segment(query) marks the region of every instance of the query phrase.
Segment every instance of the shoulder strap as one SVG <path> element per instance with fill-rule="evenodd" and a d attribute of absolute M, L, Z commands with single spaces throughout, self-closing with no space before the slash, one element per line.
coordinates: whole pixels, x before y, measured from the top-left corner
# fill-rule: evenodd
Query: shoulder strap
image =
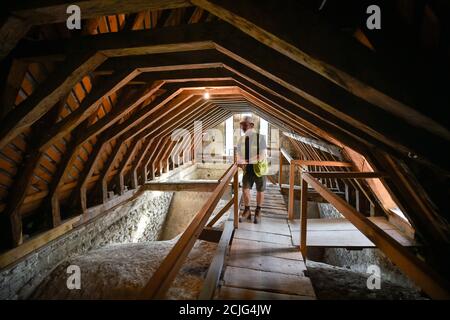
<path fill-rule="evenodd" d="M 259 133 L 256 133 L 257 137 L 257 159 L 259 162 L 259 156 L 260 152 L 259 147 L 259 140 L 260 138 Z"/>

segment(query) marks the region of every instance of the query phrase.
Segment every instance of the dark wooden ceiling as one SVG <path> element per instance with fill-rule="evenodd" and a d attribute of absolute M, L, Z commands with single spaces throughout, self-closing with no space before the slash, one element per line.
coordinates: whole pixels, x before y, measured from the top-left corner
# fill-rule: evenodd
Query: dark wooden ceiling
<path fill-rule="evenodd" d="M 192 128 L 193 121 L 203 119 L 206 128 L 216 126 L 242 107 L 252 110 L 284 130 L 340 146 L 347 146 L 365 156 L 373 167 L 390 175 L 386 185 L 426 245 L 448 249 L 450 236 L 449 217 L 449 96 L 449 7 L 447 1 L 327 1 L 320 11 L 321 1 L 246 1 L 192 0 L 69 1 L 80 6 L 83 20 L 81 30 L 68 30 L 65 25 L 67 2 L 47 0 L 10 5 L 1 18 L 0 39 L 1 79 L 0 173 L 1 247 L 5 249 L 19 245 L 23 240 L 24 221 L 30 217 L 45 228 L 56 227 L 63 219 L 105 200 L 105 188 L 114 184 L 119 193 L 148 179 L 168 160 L 168 151 L 175 146 L 169 138 L 171 131 L 178 127 Z M 382 9 L 382 30 L 367 30 L 365 8 L 370 4 L 379 4 Z M 203 99 L 204 90 L 211 91 L 211 100 Z"/>

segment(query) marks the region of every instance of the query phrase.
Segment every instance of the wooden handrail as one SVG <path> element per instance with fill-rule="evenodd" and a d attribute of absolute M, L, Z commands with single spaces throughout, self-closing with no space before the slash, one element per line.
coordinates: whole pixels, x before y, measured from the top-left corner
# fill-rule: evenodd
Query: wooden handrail
<path fill-rule="evenodd" d="M 384 173 L 376 172 L 358 172 L 338 171 L 334 172 L 330 171 L 326 172 L 318 172 L 308 171 L 309 174 L 315 178 L 332 179 L 363 179 L 384 178 L 388 178 L 388 175 Z"/>
<path fill-rule="evenodd" d="M 290 162 L 289 185 L 288 209 L 288 217 L 290 220 L 294 219 L 294 193 L 295 171 L 295 166 L 299 166 L 301 167 L 311 165 L 317 166 L 334 167 L 351 167 L 354 165 L 348 162 L 334 161 L 328 161 L 306 160 L 292 160 Z"/>
<path fill-rule="evenodd" d="M 225 223 L 223 231 L 217 247 L 216 253 L 209 267 L 200 293 L 198 299 L 201 300 L 209 300 L 213 299 L 216 290 L 218 285 L 224 264 L 226 255 L 228 251 L 231 240 L 235 229 L 233 219 L 230 212 L 229 217 Z M 236 199 L 238 196 L 236 194 Z"/>
<path fill-rule="evenodd" d="M 205 226 L 209 218 L 226 189 L 228 184 L 236 173 L 238 169 L 237 165 L 233 164 L 227 171 L 227 173 L 216 187 L 211 196 L 196 215 L 181 236 L 177 242 L 162 262 L 140 294 L 142 299 L 162 299 L 165 295 L 187 256 L 193 247 Z"/>
<path fill-rule="evenodd" d="M 394 263 L 409 277 L 431 297 L 435 299 L 450 299 L 450 295 L 449 291 L 450 285 L 439 275 L 425 263 L 376 225 L 356 210 L 344 200 L 335 194 L 309 173 L 305 172 L 302 175 L 302 180 L 313 187 L 320 195 L 330 203 L 370 240 Z M 304 236 L 304 241 L 303 245 L 306 249 L 306 216 L 304 216 L 305 220 L 304 224 L 304 228 L 301 232 Z M 306 210 L 306 203 L 303 210 Z M 307 187 L 304 192 L 307 193 Z"/>
<path fill-rule="evenodd" d="M 289 154 L 284 148 L 280 148 L 280 154 L 285 157 L 288 162 L 289 162 L 290 164 L 293 159 Z"/>
<path fill-rule="evenodd" d="M 234 195 L 229 201 L 210 221 L 207 225 L 207 227 L 213 227 L 214 224 L 222 217 L 224 213 L 228 211 L 234 203 Z"/>
<path fill-rule="evenodd" d="M 340 167 L 352 167 L 353 165 L 354 164 L 348 162 L 334 161 L 328 161 L 308 160 L 293 160 L 289 163 L 299 166 L 305 166 L 310 165 L 321 166 Z"/>

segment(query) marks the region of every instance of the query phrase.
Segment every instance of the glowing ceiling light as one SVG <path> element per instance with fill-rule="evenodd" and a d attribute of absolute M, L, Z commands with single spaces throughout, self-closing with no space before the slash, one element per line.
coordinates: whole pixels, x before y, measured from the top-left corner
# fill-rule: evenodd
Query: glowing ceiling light
<path fill-rule="evenodd" d="M 203 96 L 204 96 L 204 99 L 209 99 L 210 97 L 210 93 L 207 91 L 206 90 Z"/>

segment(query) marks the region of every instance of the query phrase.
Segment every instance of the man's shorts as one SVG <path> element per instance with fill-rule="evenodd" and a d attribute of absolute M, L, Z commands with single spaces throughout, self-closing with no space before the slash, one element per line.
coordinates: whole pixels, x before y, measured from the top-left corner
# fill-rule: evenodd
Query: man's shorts
<path fill-rule="evenodd" d="M 256 190 L 260 192 L 264 192 L 266 188 L 266 178 L 265 176 L 257 177 L 255 173 L 254 172 L 252 167 L 248 168 L 247 169 L 243 176 L 242 181 L 242 188 L 245 189 L 252 189 L 254 183 L 255 185 L 256 183 Z"/>

